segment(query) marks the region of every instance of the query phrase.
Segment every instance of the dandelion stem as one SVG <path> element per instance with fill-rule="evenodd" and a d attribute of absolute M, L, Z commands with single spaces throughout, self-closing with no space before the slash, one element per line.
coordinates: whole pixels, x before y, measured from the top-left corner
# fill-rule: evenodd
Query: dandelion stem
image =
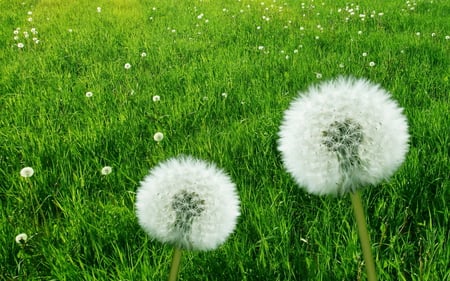
<path fill-rule="evenodd" d="M 350 193 L 352 203 L 357 224 L 358 228 L 359 236 L 366 266 L 367 275 L 368 281 L 376 281 L 377 279 L 375 270 L 375 266 L 371 251 L 370 240 L 366 224 L 364 212 L 360 194 L 358 190 Z"/>
<path fill-rule="evenodd" d="M 178 277 L 178 275 L 180 264 L 181 259 L 182 251 L 180 248 L 176 247 L 175 246 L 172 261 L 171 268 L 168 281 L 176 281 Z"/>

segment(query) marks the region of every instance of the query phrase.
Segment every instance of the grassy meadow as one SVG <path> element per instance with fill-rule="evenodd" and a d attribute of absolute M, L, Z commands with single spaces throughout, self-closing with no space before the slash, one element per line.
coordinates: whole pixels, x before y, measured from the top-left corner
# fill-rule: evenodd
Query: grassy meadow
<path fill-rule="evenodd" d="M 144 176 L 160 161 L 183 153 L 214 162 L 230 174 L 237 186 L 241 202 L 241 215 L 235 232 L 214 252 L 184 252 L 179 280 L 325 280 L 366 280 L 365 269 L 349 197 L 313 196 L 300 189 L 283 167 L 277 147 L 277 134 L 283 113 L 297 93 L 316 83 L 342 75 L 367 78 L 387 89 L 405 110 L 410 130 L 410 149 L 406 161 L 390 181 L 361 191 L 379 280 L 450 280 L 450 156 L 450 81 L 450 2 L 443 0 L 377 1 L 216 0 L 85 0 L 69 1 L 47 0 L 0 0 L 0 280 L 166 280 L 172 255 L 172 247 L 151 240 L 138 224 L 135 213 L 135 192 Z M 34 174 L 27 178 L 19 175 L 23 167 L 33 167 Z M 29 235 L 26 243 L 16 243 L 15 238 L 20 232 Z M 104 176 L 101 171 L 104 166 L 112 166 L 112 172 Z M 160 142 L 153 139 L 158 131 L 164 136 Z"/>

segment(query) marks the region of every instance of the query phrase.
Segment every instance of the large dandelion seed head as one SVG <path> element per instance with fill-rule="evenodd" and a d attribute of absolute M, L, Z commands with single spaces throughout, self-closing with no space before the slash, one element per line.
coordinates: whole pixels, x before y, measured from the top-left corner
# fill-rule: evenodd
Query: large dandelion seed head
<path fill-rule="evenodd" d="M 279 147 L 285 167 L 293 176 L 298 184 L 312 194 L 333 194 L 349 192 L 366 185 L 374 185 L 385 179 L 389 178 L 398 168 L 404 160 L 408 149 L 408 141 L 409 137 L 407 121 L 401 109 L 385 90 L 365 79 L 360 79 L 340 77 L 340 78 L 311 87 L 292 102 L 288 110 L 286 110 L 279 134 Z"/>
<path fill-rule="evenodd" d="M 239 201 L 234 184 L 227 175 L 212 164 L 189 157 L 171 158 L 161 163 L 151 170 L 150 174 L 145 177 L 137 191 L 136 204 L 136 209 L 138 220 L 143 229 L 152 237 L 164 243 L 172 244 L 180 248 L 200 250 L 211 250 L 223 243 L 235 228 L 239 214 Z"/>

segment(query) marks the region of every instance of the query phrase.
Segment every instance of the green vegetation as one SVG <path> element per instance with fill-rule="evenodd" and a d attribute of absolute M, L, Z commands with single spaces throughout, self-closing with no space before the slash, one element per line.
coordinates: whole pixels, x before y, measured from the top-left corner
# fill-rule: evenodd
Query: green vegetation
<path fill-rule="evenodd" d="M 365 77 L 387 89 L 405 110 L 410 125 L 411 147 L 406 162 L 390 181 L 362 192 L 379 280 L 449 280 L 450 246 L 449 112 L 450 74 L 450 3 L 444 0 L 408 1 L 347 1 L 243 0 L 170 0 L 99 0 L 95 1 L 19 0 L 0 0 L 0 60 L 0 280 L 163 280 L 167 278 L 173 248 L 150 240 L 139 226 L 134 211 L 135 192 L 141 180 L 156 163 L 175 155 L 186 154 L 214 162 L 229 173 L 238 186 L 242 212 L 236 231 L 224 245 L 212 252 L 185 252 L 179 280 L 366 280 L 350 198 L 318 197 L 305 193 L 284 170 L 277 149 L 277 134 L 283 111 L 298 92 L 319 81 L 342 75 Z M 31 178 L 20 177 L 19 171 L 28 165 L 36 171 Z M 29 234 L 26 244 L 15 243 L 18 233 Z M 163 140 L 157 143 L 153 138 L 156 131 L 164 134 Z M 101 175 L 103 166 L 112 166 L 112 174 Z"/>

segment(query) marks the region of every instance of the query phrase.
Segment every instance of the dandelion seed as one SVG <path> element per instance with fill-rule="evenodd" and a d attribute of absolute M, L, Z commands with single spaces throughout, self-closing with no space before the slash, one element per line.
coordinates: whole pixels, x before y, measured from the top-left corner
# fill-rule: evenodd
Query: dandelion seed
<path fill-rule="evenodd" d="M 158 132 L 156 133 L 155 133 L 153 137 L 154 141 L 158 142 L 162 141 L 164 137 L 163 133 L 159 132 Z"/>
<path fill-rule="evenodd" d="M 25 233 L 22 233 L 18 234 L 15 238 L 16 243 L 21 244 L 22 244 L 26 243 L 28 239 L 28 235 Z"/>
<path fill-rule="evenodd" d="M 322 74 L 320 73 L 316 73 L 316 77 L 317 79 L 321 79 L 322 78 Z"/>
<path fill-rule="evenodd" d="M 182 249 L 211 250 L 223 243 L 234 230 L 239 214 L 239 200 L 235 190 L 235 186 L 227 175 L 212 164 L 189 157 L 179 157 L 170 159 L 161 163 L 150 171 L 150 174 L 145 177 L 136 193 L 136 212 L 140 226 L 152 237 L 164 243 L 168 243 Z"/>
<path fill-rule="evenodd" d="M 434 37 L 436 36 L 436 33 L 432 32 L 434 33 L 431 33 L 431 36 Z"/>
<path fill-rule="evenodd" d="M 90 98 L 91 97 L 93 96 L 93 93 L 89 91 L 85 93 L 86 97 Z"/>
<path fill-rule="evenodd" d="M 22 170 L 21 168 L 20 175 L 23 177 L 27 178 L 33 176 L 34 172 L 34 169 L 31 167 L 24 167 Z"/>
<path fill-rule="evenodd" d="M 372 67 L 374 67 L 376 65 L 375 62 L 371 61 L 370 63 L 369 61 L 369 66 Z"/>
<path fill-rule="evenodd" d="M 106 166 L 101 169 L 101 174 L 107 176 L 105 175 L 109 175 L 112 171 L 112 167 L 108 166 Z"/>
<path fill-rule="evenodd" d="M 128 70 L 129 69 L 131 68 L 131 64 L 130 63 L 126 63 L 124 66 L 124 68 Z"/>
<path fill-rule="evenodd" d="M 290 108 L 285 112 L 280 131 L 279 147 L 285 167 L 295 179 L 299 186 L 303 187 L 309 192 L 315 194 L 334 194 L 350 192 L 367 185 L 376 185 L 381 181 L 390 177 L 402 163 L 408 150 L 408 141 L 409 137 L 407 122 L 396 102 L 390 99 L 390 95 L 377 85 L 363 79 L 345 78 L 341 77 L 312 87 L 292 102 Z"/>
<path fill-rule="evenodd" d="M 154 95 L 152 98 L 153 102 L 159 102 L 160 100 L 160 96 L 158 95 Z"/>

